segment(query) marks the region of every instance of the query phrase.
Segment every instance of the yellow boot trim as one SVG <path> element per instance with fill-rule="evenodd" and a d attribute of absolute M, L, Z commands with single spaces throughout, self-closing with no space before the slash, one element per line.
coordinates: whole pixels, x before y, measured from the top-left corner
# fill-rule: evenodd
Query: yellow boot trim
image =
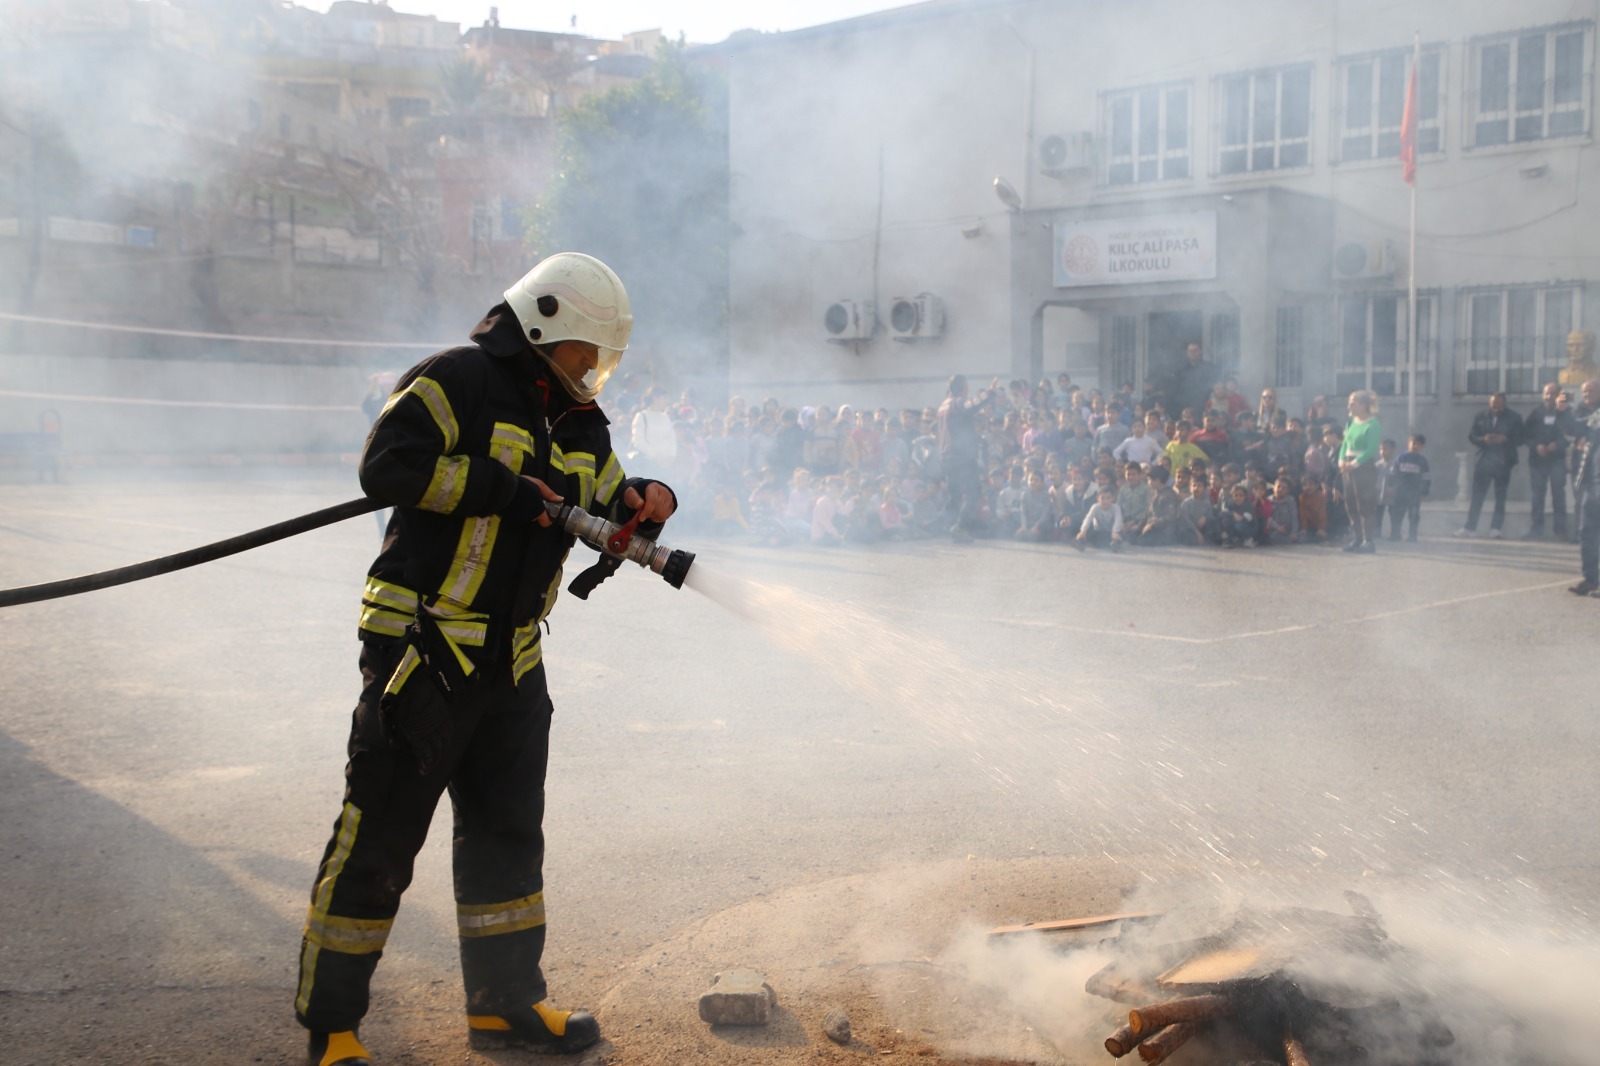
<path fill-rule="evenodd" d="M 510 1031 L 512 1027 L 510 1023 L 498 1016 L 468 1015 L 469 1028 L 473 1029 L 495 1031 Z"/>
<path fill-rule="evenodd" d="M 572 1012 L 556 1010 L 545 1001 L 534 1005 L 534 1009 L 539 1015 L 552 1034 L 558 1037 L 564 1036 L 568 1019 Z"/>
<path fill-rule="evenodd" d="M 329 1033 L 327 1049 L 317 1066 L 330 1066 L 355 1059 L 366 1059 L 370 1056 L 353 1031 Z"/>

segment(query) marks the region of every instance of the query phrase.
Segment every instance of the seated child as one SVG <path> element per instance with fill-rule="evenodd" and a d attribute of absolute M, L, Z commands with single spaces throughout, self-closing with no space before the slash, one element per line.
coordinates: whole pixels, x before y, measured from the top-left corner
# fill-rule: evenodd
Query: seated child
<path fill-rule="evenodd" d="M 1272 500 L 1272 510 L 1269 522 L 1269 528 L 1272 538 L 1289 544 L 1298 543 L 1300 539 L 1299 504 L 1295 497 L 1293 481 L 1287 476 L 1282 476 L 1275 482 Z"/>
<path fill-rule="evenodd" d="M 1232 487 L 1219 513 L 1220 531 L 1220 542 L 1224 548 L 1254 547 L 1257 522 L 1255 510 L 1246 487 L 1240 483 Z"/>
<path fill-rule="evenodd" d="M 1115 551 L 1121 550 L 1123 535 L 1123 519 L 1121 509 L 1117 504 L 1115 491 L 1104 487 L 1099 493 L 1098 501 L 1087 513 L 1073 544 L 1081 551 L 1087 546 L 1101 548 L 1108 547 Z"/>
<path fill-rule="evenodd" d="M 1149 473 L 1152 490 L 1149 514 L 1137 534 L 1137 542 L 1144 545 L 1168 545 L 1173 543 L 1178 524 L 1178 514 L 1181 503 L 1179 496 L 1168 483 L 1169 475 L 1165 468 L 1156 465 Z"/>

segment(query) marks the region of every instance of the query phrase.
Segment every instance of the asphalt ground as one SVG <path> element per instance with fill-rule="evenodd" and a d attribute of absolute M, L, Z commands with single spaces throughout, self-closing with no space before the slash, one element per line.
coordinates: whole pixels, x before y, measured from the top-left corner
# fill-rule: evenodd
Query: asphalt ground
<path fill-rule="evenodd" d="M 1560 922 L 1583 923 L 1600 895 L 1595 650 L 1600 600 L 1574 598 L 1575 547 L 1448 538 L 1453 515 L 1432 513 L 1421 541 L 1358 557 L 1321 547 L 1080 553 L 1054 545 L 914 543 L 867 549 L 771 549 L 732 541 L 670 542 L 699 551 L 694 587 L 679 591 L 631 565 L 584 602 L 563 598 L 545 647 L 556 714 L 546 823 L 551 985 L 559 1000 L 604 1005 L 612 1062 L 690 1060 L 629 1051 L 628 1019 L 642 1048 L 661 1003 L 639 981 L 671 963 L 688 989 L 727 965 L 803 965 L 841 892 L 928 891 L 893 911 L 899 925 L 1047 920 L 1202 883 L 1248 893 L 1291 882 L 1329 889 L 1397 885 L 1453 897 L 1503 898 Z M 301 1037 L 290 1016 L 296 950 L 312 875 L 341 800 L 344 738 L 357 691 L 355 611 L 378 531 L 366 517 L 190 571 L 73 599 L 0 610 L 0 1037 L 6 1062 L 297 1062 Z M 167 554 L 356 496 L 347 473 L 0 487 L 0 586 L 50 580 Z M 392 1062 L 459 1062 L 459 1012 L 446 815 L 438 817 L 378 975 L 371 1031 Z M 717 927 L 725 947 L 702 958 L 676 949 Z M 800 1044 L 726 1061 L 804 1061 Z M 740 956 L 758 943 L 732 914 L 760 923 L 766 960 Z"/>

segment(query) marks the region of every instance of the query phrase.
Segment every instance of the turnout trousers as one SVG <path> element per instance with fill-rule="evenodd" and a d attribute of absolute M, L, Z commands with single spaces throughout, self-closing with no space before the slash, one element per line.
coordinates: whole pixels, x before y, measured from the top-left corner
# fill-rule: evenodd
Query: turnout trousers
<path fill-rule="evenodd" d="M 380 721 L 379 699 L 406 646 L 404 641 L 368 638 L 360 655 L 364 687 L 353 717 L 343 806 L 317 872 L 302 942 L 295 1008 L 297 1020 L 313 1032 L 354 1030 L 369 1008 L 369 986 L 439 799 L 448 788 L 454 816 L 453 869 L 460 952 L 468 1014 L 494 1014 L 542 1001 L 547 993 L 540 965 L 546 935 L 542 883 L 544 787 L 552 709 L 541 663 L 514 685 L 507 665 L 463 692 L 450 704 L 451 736 L 447 751 L 429 775 L 420 775 L 410 750 L 387 734 Z M 442 699 L 430 680 L 418 669 L 401 690 L 400 699 Z"/>

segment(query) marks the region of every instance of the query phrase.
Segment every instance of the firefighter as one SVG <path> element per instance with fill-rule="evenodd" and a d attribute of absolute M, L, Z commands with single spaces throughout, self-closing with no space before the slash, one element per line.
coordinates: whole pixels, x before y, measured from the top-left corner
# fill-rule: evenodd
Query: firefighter
<path fill-rule="evenodd" d="M 540 964 L 546 934 L 542 887 L 544 785 L 552 708 L 541 658 L 540 625 L 552 608 L 572 538 L 550 523 L 544 502 L 565 500 L 619 523 L 639 511 L 640 532 L 653 535 L 677 507 L 666 484 L 623 475 L 596 398 L 627 346 L 633 320 L 624 286 L 612 270 L 591 256 L 562 252 L 540 262 L 472 329 L 471 344 L 437 353 L 402 375 L 368 436 L 360 467 L 362 489 L 397 508 L 365 585 L 360 618 L 362 692 L 353 716 L 343 804 L 316 876 L 301 948 L 295 1017 L 309 1031 L 312 1066 L 363 1066 L 369 1061 L 357 1030 L 368 1008 L 368 989 L 440 795 L 449 790 L 454 820 L 453 873 L 470 1044 L 479 1049 L 509 1045 L 558 1054 L 580 1050 L 600 1039 L 593 1015 L 551 1006 Z"/>

